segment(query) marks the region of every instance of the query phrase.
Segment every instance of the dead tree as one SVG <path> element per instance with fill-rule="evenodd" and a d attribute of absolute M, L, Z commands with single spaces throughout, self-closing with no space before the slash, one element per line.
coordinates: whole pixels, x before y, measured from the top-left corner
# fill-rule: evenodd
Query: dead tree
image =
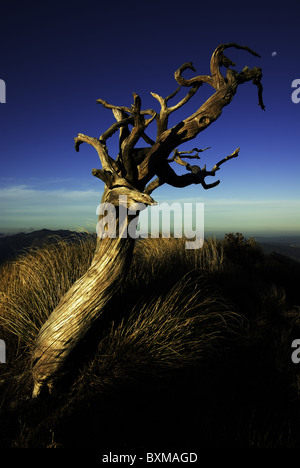
<path fill-rule="evenodd" d="M 155 204 L 150 194 L 163 183 L 176 187 L 185 187 L 192 184 L 200 184 L 205 189 L 216 187 L 220 181 L 206 183 L 206 176 L 214 176 L 224 162 L 238 156 L 239 148 L 215 164 L 211 170 L 187 163 L 183 159 L 189 158 L 199 159 L 198 153 L 202 150 L 196 148 L 187 152 L 178 152 L 178 146 L 194 138 L 209 126 L 221 115 L 223 108 L 230 103 L 237 90 L 238 85 L 250 81 L 258 87 L 258 98 L 260 107 L 264 109 L 261 80 L 262 76 L 262 68 L 255 67 L 251 69 L 246 66 L 240 73 L 233 69 L 235 64 L 224 55 L 224 50 L 230 48 L 242 49 L 258 57 L 257 53 L 246 47 L 233 43 L 219 45 L 212 55 L 210 65 L 210 75 L 199 75 L 189 79 L 183 78 L 182 73 L 188 69 L 195 71 L 191 63 L 184 63 L 175 73 L 175 79 L 179 87 L 171 94 L 164 98 L 156 93 L 150 93 L 160 103 L 160 113 L 156 112 L 152 109 L 142 110 L 140 97 L 133 92 L 133 104 L 129 107 L 112 105 L 101 99 L 96 101 L 112 111 L 116 122 L 98 138 L 80 134 L 75 138 L 75 147 L 78 152 L 81 143 L 86 143 L 94 147 L 101 161 L 102 169 L 93 169 L 92 174 L 106 183 L 101 203 L 109 203 L 116 208 L 116 220 L 117 236 L 104 235 L 106 227 L 102 227 L 92 263 L 86 274 L 79 279 L 63 297 L 39 332 L 32 357 L 32 368 L 34 384 L 33 396 L 37 396 L 45 386 L 51 390 L 67 369 L 74 350 L 101 315 L 119 289 L 126 276 L 131 261 L 134 243 L 134 236 L 121 236 L 132 219 L 136 220 L 140 207 Z M 190 100 L 205 82 L 214 88 L 214 94 L 191 115 L 168 129 L 169 115 L 179 109 Z M 107 140 L 119 131 L 119 153 L 115 159 L 108 154 Z M 129 213 L 121 223 L 118 213 L 123 203 L 127 207 L 135 205 L 136 213 Z M 187 95 L 176 104 L 169 106 L 169 101 L 174 98 L 183 87 L 189 88 Z M 174 161 L 185 166 L 187 170 L 187 174 L 177 175 L 170 164 Z M 148 126 L 155 121 L 157 126 L 157 133 L 155 141 L 150 138 L 146 132 Z M 136 145 L 142 138 L 147 145 L 136 149 Z M 222 66 L 227 69 L 225 77 L 220 70 Z"/>

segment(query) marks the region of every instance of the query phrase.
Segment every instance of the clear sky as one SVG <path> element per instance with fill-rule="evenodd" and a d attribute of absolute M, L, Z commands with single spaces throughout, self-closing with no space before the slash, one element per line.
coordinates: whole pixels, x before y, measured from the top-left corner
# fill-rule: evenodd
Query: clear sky
<path fill-rule="evenodd" d="M 1 4 L 0 30 L 1 44 L 0 78 L 6 82 L 6 103 L 0 103 L 0 152 L 1 162 L 0 185 L 0 232 L 12 232 L 31 229 L 88 229 L 94 232 L 97 220 L 96 208 L 101 199 L 103 183 L 91 175 L 91 169 L 101 167 L 96 151 L 84 144 L 78 154 L 74 149 L 74 139 L 79 131 L 95 137 L 101 135 L 114 120 L 111 112 L 95 102 L 100 97 L 113 104 L 131 107 L 133 90 L 141 96 L 143 108 L 159 109 L 157 101 L 150 95 L 151 91 L 166 96 L 177 88 L 173 72 L 185 62 L 192 61 L 198 74 L 209 74 L 209 63 L 212 52 L 220 43 L 233 42 L 248 46 L 260 54 L 261 58 L 254 57 L 244 51 L 228 50 L 226 55 L 236 62 L 236 67 L 240 72 L 245 65 L 262 67 L 265 111 L 258 106 L 257 89 L 250 83 L 241 84 L 231 104 L 224 108 L 222 116 L 195 139 L 178 149 L 184 149 L 212 147 L 201 155 L 201 165 L 207 164 L 207 169 L 240 146 L 240 156 L 224 164 L 216 175 L 222 183 L 212 190 L 204 191 L 201 186 L 193 185 L 182 189 L 163 186 L 152 193 L 157 202 L 204 202 L 206 233 L 241 232 L 248 236 L 300 234 L 300 157 L 299 150 L 300 128 L 300 105 L 292 102 L 292 80 L 300 79 L 299 24 L 300 5 L 298 1 L 274 2 L 176 2 L 169 0 L 110 2 L 80 1 L 7 2 Z M 170 121 L 172 125 L 196 110 L 212 92 L 208 85 L 203 85 L 189 103 L 173 114 Z M 109 149 L 111 156 L 116 156 L 118 142 L 112 139 Z M 175 170 L 181 174 L 181 166 L 175 165 Z"/>

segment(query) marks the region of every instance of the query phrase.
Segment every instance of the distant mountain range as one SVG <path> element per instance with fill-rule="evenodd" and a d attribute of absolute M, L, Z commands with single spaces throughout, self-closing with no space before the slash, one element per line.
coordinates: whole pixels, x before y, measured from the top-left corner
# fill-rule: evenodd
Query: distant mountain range
<path fill-rule="evenodd" d="M 68 230 L 56 230 L 56 231 L 45 229 L 40 230 L 27 233 L 21 233 L 10 235 L 5 235 L 0 233 L 0 264 L 4 263 L 5 261 L 14 259 L 19 255 L 26 252 L 30 247 L 40 247 L 54 243 L 61 239 L 71 239 L 77 236 L 82 236 L 82 233 Z M 260 237 L 255 238 L 258 243 L 266 254 L 274 253 L 286 256 L 300 262 L 300 236 L 289 237 L 280 236 L 282 237 L 272 237 L 268 238 Z"/>
<path fill-rule="evenodd" d="M 12 260 L 32 247 L 40 247 L 55 243 L 61 239 L 74 239 L 74 236 L 78 235 L 78 237 L 83 234 L 74 231 L 66 230 L 56 230 L 56 231 L 45 229 L 40 230 L 27 233 L 20 233 L 4 236 L 0 234 L 0 264 L 1 264 L 8 260 Z"/>
<path fill-rule="evenodd" d="M 262 249 L 266 254 L 275 253 L 288 257 L 292 258 L 292 259 L 300 262 L 300 242 L 298 243 L 290 243 L 276 242 L 272 243 L 268 242 L 258 242 Z"/>

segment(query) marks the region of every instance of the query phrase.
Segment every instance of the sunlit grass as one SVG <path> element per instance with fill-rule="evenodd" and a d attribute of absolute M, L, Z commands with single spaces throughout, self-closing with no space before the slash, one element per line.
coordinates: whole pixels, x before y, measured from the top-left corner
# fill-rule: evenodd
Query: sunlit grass
<path fill-rule="evenodd" d="M 93 236 L 86 235 L 81 238 L 76 237 L 76 242 L 61 240 L 55 244 L 39 248 L 34 248 L 22 255 L 14 261 L 4 264 L 0 269 L 0 325 L 4 331 L 14 335 L 20 340 L 21 345 L 32 348 L 39 330 L 51 312 L 56 306 L 63 295 L 79 277 L 83 275 L 90 265 L 93 256 L 95 245 L 95 240 Z"/>
<path fill-rule="evenodd" d="M 134 388 L 140 389 L 133 398 L 139 398 L 139 391 L 146 392 L 148 399 L 154 391 L 156 396 L 148 410 L 141 393 L 139 403 L 148 415 L 161 405 L 160 395 L 172 391 L 175 404 L 182 408 L 189 404 L 189 394 L 193 395 L 193 411 L 199 406 L 199 429 L 203 437 L 219 425 L 226 433 L 228 424 L 236 442 L 241 437 L 246 445 L 259 446 L 284 446 L 290 438 L 292 423 L 287 419 L 285 433 L 279 431 L 277 409 L 267 405 L 286 394 L 289 402 L 295 401 L 299 385 L 297 374 L 290 371 L 290 343 L 300 330 L 298 285 L 300 274 L 298 265 L 270 256 L 264 256 L 254 241 L 245 239 L 239 234 L 229 234 L 222 242 L 213 238 L 206 239 L 202 248 L 197 250 L 186 250 L 185 239 L 144 239 L 136 242 L 132 263 L 122 287 L 101 324 L 96 349 L 81 366 L 71 389 L 67 391 L 54 415 L 50 411 L 44 423 L 47 429 L 43 434 L 52 432 L 54 421 L 58 432 L 61 421 L 63 428 L 70 414 L 80 415 L 76 431 L 81 425 L 80 418 L 91 418 L 91 427 L 85 427 L 80 437 L 92 430 L 96 440 L 106 435 L 104 424 L 111 424 L 113 433 L 116 429 L 111 422 L 111 413 L 118 401 L 124 401 L 118 410 L 127 414 L 126 404 Z M 40 328 L 72 284 L 87 271 L 93 257 L 96 239 L 91 235 L 83 235 L 72 242 L 64 240 L 38 249 L 33 249 L 0 267 L 0 338 L 5 339 L 8 353 L 8 364 L 0 369 L 0 407 L 11 407 L 30 397 L 32 389 L 30 362 L 31 352 Z M 32 443 L 45 447 L 52 443 L 34 427 L 24 422 L 22 430 L 14 442 L 17 447 L 30 447 Z M 270 423 L 261 423 L 260 406 L 265 416 L 265 405 Z M 86 417 L 86 409 L 94 405 L 96 410 L 97 423 L 92 413 Z M 67 431 L 76 439 L 73 427 L 75 419 L 71 419 Z M 260 403 L 260 385 L 268 399 Z M 246 398 L 238 403 L 239 391 L 246 392 Z M 198 384 L 195 389 L 187 383 L 191 379 Z M 142 433 L 134 429 L 136 437 L 140 437 L 143 446 Z M 139 407 L 131 409 L 138 418 Z M 219 410 L 223 414 L 223 421 L 216 416 Z M 108 405 L 107 410 L 103 409 L 102 398 Z M 231 413 L 239 420 L 231 422 Z M 274 389 L 271 399 L 269 388 Z M 212 406 L 207 408 L 207 398 Z"/>

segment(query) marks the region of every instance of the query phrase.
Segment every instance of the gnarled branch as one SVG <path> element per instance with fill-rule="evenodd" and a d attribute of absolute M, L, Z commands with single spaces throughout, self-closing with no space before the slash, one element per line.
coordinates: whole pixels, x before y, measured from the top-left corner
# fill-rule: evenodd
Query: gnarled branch
<path fill-rule="evenodd" d="M 109 129 L 104 132 L 99 138 L 101 142 L 105 143 L 107 139 L 111 137 L 119 129 L 121 130 L 120 139 L 121 141 L 122 130 L 126 126 L 128 130 L 128 124 L 133 124 L 133 120 L 134 121 L 132 116 L 128 116 L 120 120 L 119 120 L 113 124 L 109 128 Z M 114 109 L 113 111 L 114 113 L 118 110 Z M 119 111 L 120 113 L 123 111 Z M 124 131 L 123 134 L 124 136 Z"/>
<path fill-rule="evenodd" d="M 190 171 L 194 174 L 199 178 L 199 182 L 197 182 L 202 184 L 203 188 L 207 189 L 212 188 L 218 185 L 220 182 L 219 180 L 215 182 L 210 184 L 206 184 L 205 179 L 205 177 L 210 176 L 215 176 L 215 172 L 219 170 L 221 165 L 227 161 L 238 156 L 240 148 L 237 148 L 233 153 L 227 156 L 215 164 L 211 171 L 207 171 L 206 168 L 206 164 L 202 169 L 198 166 L 195 165 L 191 166 L 188 162 L 186 165 L 186 169 Z"/>
<path fill-rule="evenodd" d="M 261 68 L 257 67 L 250 69 L 246 67 L 240 73 L 230 68 L 234 63 L 223 54 L 224 50 L 231 47 L 244 50 L 259 58 L 259 55 L 248 47 L 239 45 L 235 43 L 228 43 L 218 46 L 211 57 L 211 76 L 207 75 L 200 75 L 190 79 L 186 79 L 182 77 L 182 73 L 187 69 L 195 70 L 191 62 L 184 63 L 175 73 L 175 80 L 182 86 L 192 87 L 189 94 L 179 103 L 171 108 L 167 107 L 166 100 L 156 94 L 151 93 L 161 103 L 161 111 L 157 119 L 157 125 L 158 129 L 156 141 L 139 167 L 139 180 L 145 184 L 149 182 L 155 174 L 158 175 L 160 164 L 165 168 L 164 163 L 171 152 L 181 144 L 194 138 L 202 131 L 212 124 L 221 115 L 223 108 L 229 104 L 236 92 L 238 85 L 251 80 L 258 88 L 259 104 L 263 110 L 265 108 L 262 99 L 262 87 L 261 83 L 262 73 Z M 170 129 L 166 129 L 169 112 L 184 104 L 191 96 L 204 83 L 209 84 L 216 90 L 214 94 L 191 115 L 174 126 Z M 221 65 L 227 68 L 226 78 L 221 74 L 220 69 Z"/>
<path fill-rule="evenodd" d="M 215 176 L 216 171 L 220 169 L 220 166 L 229 160 L 238 156 L 240 148 L 237 148 L 233 153 L 227 156 L 215 164 L 211 171 L 206 171 L 206 164 L 202 169 L 197 165 L 192 165 L 182 160 L 174 151 L 175 157 L 168 160 L 169 162 L 174 161 L 181 165 L 184 165 L 191 174 L 177 175 L 173 169 L 172 169 L 166 164 L 162 166 L 159 172 L 159 177 L 153 181 L 146 187 L 145 192 L 149 194 L 158 187 L 165 183 L 175 187 L 185 187 L 192 184 L 201 184 L 204 189 L 210 189 L 215 187 L 220 184 L 220 180 L 212 183 L 206 183 L 205 178 L 208 176 Z M 196 148 L 188 152 L 181 152 L 189 154 L 196 150 L 200 151 Z M 198 155 L 188 157 L 200 159 Z"/>
<path fill-rule="evenodd" d="M 195 72 L 196 72 L 196 70 L 193 66 L 193 62 L 185 62 L 179 69 L 175 71 L 174 76 L 176 81 L 182 86 L 189 87 L 194 85 L 198 85 L 198 87 L 205 83 L 209 84 L 214 87 L 213 77 L 208 75 L 200 75 L 196 77 L 194 77 L 190 79 L 186 79 L 182 77 L 182 72 L 186 70 L 186 69 L 190 69 Z"/>
<path fill-rule="evenodd" d="M 164 184 L 165 182 L 164 180 L 158 177 L 156 178 L 148 184 L 144 190 L 144 194 L 145 193 L 149 195 L 157 188 Z"/>
<path fill-rule="evenodd" d="M 181 107 L 188 102 L 198 89 L 200 85 L 199 83 L 195 83 L 193 87 L 189 91 L 185 97 L 175 105 L 171 107 L 167 107 L 168 100 L 175 96 L 181 87 L 177 88 L 177 90 L 166 98 L 162 98 L 162 97 L 155 93 L 151 92 L 151 95 L 158 100 L 161 106 L 161 110 L 159 116 L 156 117 L 157 123 L 157 138 L 159 138 L 162 133 L 167 129 L 168 125 L 168 119 L 170 114 Z"/>
<path fill-rule="evenodd" d="M 105 144 L 100 141 L 96 138 L 92 137 L 79 133 L 75 139 L 75 147 L 76 151 L 79 151 L 79 148 L 82 143 L 87 143 L 95 148 L 99 156 L 102 165 L 102 169 L 93 169 L 92 174 L 100 179 L 105 182 L 110 189 L 117 185 L 125 186 L 132 189 L 134 188 L 129 181 L 119 175 L 116 170 L 116 161 L 111 158 L 108 154 Z"/>
<path fill-rule="evenodd" d="M 145 186 L 159 172 L 159 167 L 179 145 L 192 139 L 214 122 L 221 114 L 224 107 L 230 103 L 237 90 L 238 85 L 251 80 L 258 88 L 259 104 L 263 110 L 264 106 L 262 99 L 261 69 L 257 67 L 250 69 L 246 66 L 240 73 L 230 67 L 236 65 L 224 55 L 224 51 L 229 48 L 234 48 L 244 50 L 259 58 L 257 53 L 248 47 L 233 43 L 226 43 L 217 47 L 211 56 L 210 67 L 211 75 L 199 75 L 186 80 L 181 74 L 188 69 L 195 70 L 191 62 L 184 63 L 175 73 L 175 79 L 180 86 L 172 93 L 165 98 L 155 93 L 150 93 L 160 104 L 161 108 L 158 116 L 153 109 L 142 110 L 140 98 L 134 92 L 134 102 L 131 107 L 117 106 L 108 103 L 102 99 L 96 100 L 105 107 L 112 110 L 115 116 L 119 114 L 117 121 L 99 139 L 104 142 L 120 128 L 120 149 L 118 162 L 122 168 L 122 175 L 128 179 L 132 184 L 140 188 Z M 206 102 L 199 107 L 197 111 L 168 130 L 168 118 L 170 114 L 187 103 L 203 83 L 211 85 L 216 91 Z M 173 106 L 168 107 L 168 101 L 176 96 L 182 86 L 190 88 L 186 96 Z M 157 123 L 157 134 L 155 142 L 145 134 L 145 129 L 155 118 Z M 147 151 L 134 148 L 141 137 L 151 146 Z M 227 69 L 226 78 L 222 75 L 220 69 L 223 65 Z M 146 115 L 152 116 L 148 120 L 144 119 Z M 130 132 L 129 125 L 134 126 Z"/>
<path fill-rule="evenodd" d="M 111 109 L 117 121 L 105 132 L 100 136 L 99 140 L 102 144 L 120 128 L 119 141 L 119 156 L 117 161 L 120 165 L 122 174 L 131 185 L 136 185 L 138 177 L 137 166 L 134 156 L 134 147 L 140 138 L 141 137 L 150 144 L 154 143 L 145 133 L 145 129 L 156 118 L 156 112 L 152 109 L 143 111 L 141 108 L 141 98 L 135 93 L 133 93 L 134 102 L 131 108 L 120 106 L 114 106 L 99 98 L 97 102 L 102 104 L 106 108 Z M 147 119 L 144 118 L 145 115 L 151 115 L 151 118 Z M 133 127 L 131 132 L 128 127 L 130 123 Z"/>
<path fill-rule="evenodd" d="M 182 158 L 189 159 L 200 159 L 200 157 L 198 155 L 199 152 L 202 152 L 210 148 L 211 147 L 206 147 L 208 148 L 202 149 L 195 148 L 189 151 L 178 151 L 178 149 L 175 149 L 174 152 L 173 156 L 167 160 L 169 163 L 175 161 L 180 164 L 184 166 L 186 166 L 187 163 L 186 162 L 182 160 Z M 196 154 L 195 155 L 191 155 L 191 153 L 195 152 L 196 150 Z"/>
<path fill-rule="evenodd" d="M 129 108 L 125 106 L 118 106 L 112 105 L 106 102 L 105 100 L 101 99 L 97 99 L 97 101 L 95 102 L 102 104 L 103 106 L 104 107 L 113 110 L 117 109 L 118 110 L 125 112 L 129 114 L 133 114 L 136 110 L 135 104 Z M 149 109 L 145 110 L 140 110 L 140 114 L 143 115 L 151 115 L 155 117 L 156 113 L 153 109 Z M 134 93 L 133 93 L 134 95 L 136 94 Z"/>
<path fill-rule="evenodd" d="M 104 143 L 103 143 L 95 137 L 91 137 L 81 133 L 79 133 L 77 137 L 73 140 L 75 140 L 75 148 L 77 152 L 79 152 L 79 148 L 82 143 L 86 143 L 94 147 L 96 150 L 99 156 L 102 166 L 103 170 L 113 171 L 113 168 L 111 163 L 111 159 L 108 154 L 107 149 Z"/>
<path fill-rule="evenodd" d="M 210 65 L 211 73 L 211 77 L 213 77 L 213 86 L 217 89 L 224 85 L 226 81 L 220 71 L 220 67 L 223 66 L 227 68 L 230 66 L 235 66 L 235 64 L 223 54 L 224 50 L 230 48 L 234 48 L 244 50 L 257 57 L 261 57 L 258 53 L 246 46 L 242 46 L 238 44 L 234 43 L 225 43 L 227 44 L 222 44 L 217 47 L 213 53 L 211 59 Z"/>

